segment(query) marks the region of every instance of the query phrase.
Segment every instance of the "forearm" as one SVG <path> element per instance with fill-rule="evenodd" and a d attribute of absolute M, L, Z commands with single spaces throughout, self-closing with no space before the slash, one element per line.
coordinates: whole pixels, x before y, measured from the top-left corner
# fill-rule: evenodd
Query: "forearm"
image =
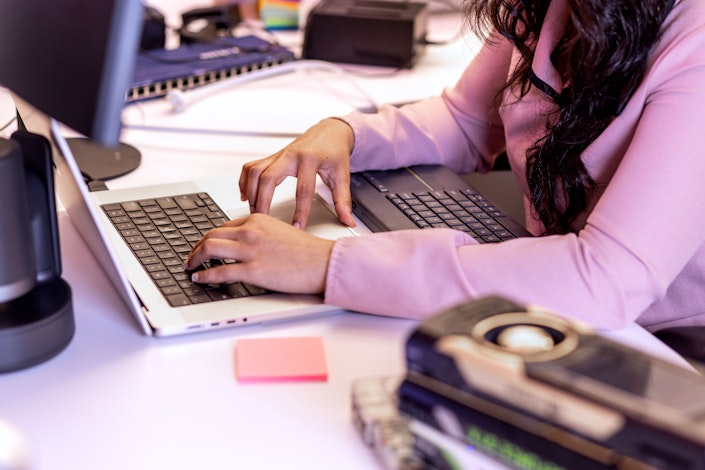
<path fill-rule="evenodd" d="M 399 108 L 385 106 L 376 114 L 355 113 L 342 118 L 354 130 L 355 144 L 351 159 L 351 171 L 358 171 L 369 169 L 387 169 L 420 164 L 443 164 L 460 171 L 466 172 L 481 171 L 485 166 L 483 156 L 468 144 L 464 134 L 449 111 L 442 98 L 436 97 Z"/>

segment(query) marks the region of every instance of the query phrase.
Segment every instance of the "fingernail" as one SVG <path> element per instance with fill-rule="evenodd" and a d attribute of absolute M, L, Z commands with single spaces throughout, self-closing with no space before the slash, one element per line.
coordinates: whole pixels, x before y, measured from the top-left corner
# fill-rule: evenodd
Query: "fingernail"
<path fill-rule="evenodd" d="M 199 274 L 197 272 L 193 272 L 195 273 L 192 273 L 191 278 L 192 282 L 197 283 L 199 280 Z"/>
<path fill-rule="evenodd" d="M 294 222 L 293 225 L 295 228 L 300 229 L 301 229 L 301 224 L 298 222 Z"/>

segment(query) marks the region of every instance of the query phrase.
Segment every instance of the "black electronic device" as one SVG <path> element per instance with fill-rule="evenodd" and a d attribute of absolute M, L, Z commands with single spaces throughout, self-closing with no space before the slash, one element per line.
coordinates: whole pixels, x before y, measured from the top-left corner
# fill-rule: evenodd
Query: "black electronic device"
<path fill-rule="evenodd" d="M 386 170 L 367 171 L 351 174 L 350 183 L 353 213 L 373 232 L 414 229 L 450 228 L 464 232 L 480 243 L 496 243 L 515 238 L 532 236 L 520 222 L 512 218 L 480 191 L 449 168 L 441 165 L 415 165 L 408 167 Z"/>
<path fill-rule="evenodd" d="M 240 6 L 237 4 L 212 6 L 192 9 L 182 13 L 182 25 L 179 30 L 180 40 L 181 44 L 188 44 L 196 42 L 210 42 L 219 37 L 226 36 L 230 36 L 232 28 L 236 27 L 242 20 L 240 12 Z"/>
<path fill-rule="evenodd" d="M 0 139 L 0 213 L 4 219 L 0 227 L 0 259 L 2 259 L 2 270 L 0 270 L 0 303 L 23 295 L 30 291 L 36 284 L 36 267 L 34 259 L 34 252 L 26 241 L 31 239 L 30 207 L 27 197 L 27 187 L 24 175 L 24 165 L 21 151 L 17 142 L 4 139 Z"/>
<path fill-rule="evenodd" d="M 400 68 L 411 68 L 424 50 L 426 38 L 428 17 L 428 8 L 426 3 L 409 1 L 367 0 L 323 0 L 310 10 L 306 23 L 302 56 L 305 58 L 347 63 Z"/>
<path fill-rule="evenodd" d="M 196 42 L 184 45 L 174 49 L 156 49 L 138 54 L 133 78 L 126 98 L 127 102 L 132 102 L 167 97 L 173 90 L 184 91 L 219 82 L 230 78 L 295 60 L 295 54 L 289 49 L 253 35 L 235 37 L 231 36 L 216 38 L 209 42 Z"/>
<path fill-rule="evenodd" d="M 362 439 L 373 451 L 387 470 L 420 470 L 420 461 L 414 454 L 414 437 L 409 427 L 407 418 L 401 416 L 398 409 L 397 390 L 401 381 L 400 377 L 372 377 L 358 380 L 352 383 L 351 404 L 351 413 L 353 422 Z"/>
<path fill-rule="evenodd" d="M 142 30 L 140 41 L 140 50 L 151 50 L 165 47 L 167 30 L 166 21 L 165 17 L 161 11 L 151 6 L 145 6 L 144 10 Z"/>
<path fill-rule="evenodd" d="M 99 145 L 76 145 L 77 160 L 91 159 L 92 167 L 100 166 L 101 170 L 92 174 L 86 171 L 87 179 L 108 179 L 133 170 L 141 163 L 139 153 L 134 147 L 119 143 L 121 127 L 121 112 L 132 73 L 142 31 L 144 6 L 140 0 L 103 0 L 57 1 L 27 0 L 20 2 L 4 2 L 0 7 L 0 40 L 8 46 L 0 49 L 0 83 L 41 111 Z"/>
<path fill-rule="evenodd" d="M 522 306 L 500 297 L 489 297 L 462 305 L 433 317 L 421 324 L 409 337 L 406 347 L 407 374 L 400 390 L 399 405 L 402 412 L 476 445 L 470 432 L 471 426 L 480 427 L 477 436 L 488 435 L 511 442 L 519 437 L 533 441 L 532 454 L 549 461 L 557 456 L 557 448 L 572 452 L 589 462 L 591 468 L 681 469 L 705 469 L 705 376 L 597 335 L 587 325 L 566 320 L 538 308 Z M 442 420 L 433 417 L 439 406 L 445 414 Z M 482 428 L 488 423 L 494 423 L 492 429 Z"/>
<path fill-rule="evenodd" d="M 119 141 L 122 108 L 132 74 L 143 22 L 143 3 L 139 0 L 24 0 L 0 2 L 0 41 L 7 46 L 0 49 L 0 84 L 9 88 L 18 112 L 19 131 L 0 143 L 1 166 L 0 243 L 3 255 L 0 284 L 0 373 L 32 366 L 55 356 L 69 344 L 75 329 L 70 286 L 61 278 L 61 261 L 56 206 L 54 197 L 53 152 L 51 122 L 59 122 L 91 140 L 90 159 L 100 159 L 102 149 L 108 149 L 108 163 L 121 157 L 115 150 Z M 20 257 L 32 266 L 28 270 L 19 266 Z"/>
<path fill-rule="evenodd" d="M 503 470 L 514 468 L 525 470 L 562 470 L 579 468 L 583 470 L 595 468 L 594 463 L 583 456 L 564 447 L 547 442 L 541 437 L 512 426 L 484 413 L 464 407 L 458 408 L 455 402 L 400 377 L 389 376 L 358 379 L 352 384 L 352 420 L 362 439 L 372 450 L 386 470 L 435 470 L 484 469 Z M 531 449 L 539 449 L 543 454 L 548 448 L 552 449 L 550 460 L 541 458 Z M 462 430 L 460 418 L 466 423 L 466 432 Z M 565 461 L 569 467 L 558 464 Z M 510 465 L 510 461 L 521 464 Z"/>
<path fill-rule="evenodd" d="M 70 342 L 75 332 L 71 288 L 61 277 L 61 262 L 50 147 L 48 141 L 39 135 L 17 131 L 10 140 L 0 139 L 0 249 L 3 261 L 0 272 L 0 373 L 26 368 L 48 360 L 63 350 Z"/>

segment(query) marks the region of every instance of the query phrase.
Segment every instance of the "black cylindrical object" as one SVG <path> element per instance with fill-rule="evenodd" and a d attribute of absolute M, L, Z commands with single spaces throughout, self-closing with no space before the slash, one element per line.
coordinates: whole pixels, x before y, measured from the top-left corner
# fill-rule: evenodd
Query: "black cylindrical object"
<path fill-rule="evenodd" d="M 0 303 L 18 298 L 30 291 L 36 284 L 36 266 L 32 240 L 30 208 L 27 196 L 26 181 L 21 149 L 16 142 L 0 138 Z"/>

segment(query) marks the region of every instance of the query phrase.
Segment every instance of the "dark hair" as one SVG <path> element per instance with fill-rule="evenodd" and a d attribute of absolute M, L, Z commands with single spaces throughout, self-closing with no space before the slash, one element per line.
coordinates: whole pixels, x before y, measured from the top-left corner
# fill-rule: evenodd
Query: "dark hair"
<path fill-rule="evenodd" d="M 581 154 L 604 130 L 624 106 L 641 79 L 647 65 L 650 53 L 659 36 L 660 28 L 674 0 L 566 0 L 571 15 L 568 26 L 551 58 L 567 86 L 555 98 L 558 108 L 554 116 L 547 117 L 547 133 L 528 149 L 526 171 L 532 205 L 548 234 L 571 232 L 573 221 L 587 208 L 588 196 L 595 184 L 582 162 Z M 531 85 L 532 39 L 538 37 L 550 0 L 466 0 L 465 10 L 468 23 L 474 31 L 487 39 L 495 30 L 515 45 L 523 59 L 506 84 L 525 96 Z"/>

